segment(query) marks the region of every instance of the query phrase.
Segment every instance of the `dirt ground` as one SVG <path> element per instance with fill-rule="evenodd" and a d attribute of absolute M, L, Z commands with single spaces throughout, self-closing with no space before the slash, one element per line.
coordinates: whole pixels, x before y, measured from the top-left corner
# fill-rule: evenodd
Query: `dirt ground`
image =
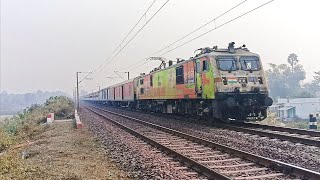
<path fill-rule="evenodd" d="M 16 175 L 18 174 L 12 174 L 10 170 L 6 173 L 0 173 L 0 179 L 4 178 L 7 179 L 41 179 L 78 180 L 82 179 L 86 180 L 97 179 L 127 179 L 127 175 L 122 171 L 112 162 L 107 158 L 102 148 L 96 140 L 91 135 L 86 127 L 82 129 L 74 129 L 72 121 L 66 122 L 56 122 L 51 125 L 42 133 L 35 138 L 34 144 L 19 148 L 16 159 L 23 159 L 23 166 L 20 165 L 14 168 L 27 168 L 23 172 L 24 174 Z"/>

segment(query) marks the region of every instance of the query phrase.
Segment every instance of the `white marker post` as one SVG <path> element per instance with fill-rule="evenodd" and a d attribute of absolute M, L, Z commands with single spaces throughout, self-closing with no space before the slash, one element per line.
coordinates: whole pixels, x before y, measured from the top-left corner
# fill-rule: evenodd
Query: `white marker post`
<path fill-rule="evenodd" d="M 51 124 L 52 122 L 52 114 L 50 112 L 47 116 L 47 124 Z"/>

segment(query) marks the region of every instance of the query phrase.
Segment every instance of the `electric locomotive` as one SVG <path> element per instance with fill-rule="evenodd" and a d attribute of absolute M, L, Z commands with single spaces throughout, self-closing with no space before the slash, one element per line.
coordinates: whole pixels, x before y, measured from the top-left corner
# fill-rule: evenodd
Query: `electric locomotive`
<path fill-rule="evenodd" d="M 222 49 L 216 46 L 212 48 L 202 48 L 198 49 L 199 53 L 195 56 L 187 60 L 178 60 L 176 64 L 169 60 L 168 68 L 164 62 L 160 67 L 153 70 L 148 74 L 142 74 L 137 77 L 119 84 L 103 89 L 97 93 L 88 95 L 86 100 L 93 100 L 109 104 L 114 105 L 165 113 L 172 113 L 203 116 L 213 120 L 238 121 L 253 121 L 262 120 L 267 117 L 267 107 L 272 105 L 273 101 L 268 95 L 268 88 L 260 57 L 259 55 L 249 51 L 244 45 L 238 48 L 234 48 L 234 42 L 228 44 L 228 48 Z"/>

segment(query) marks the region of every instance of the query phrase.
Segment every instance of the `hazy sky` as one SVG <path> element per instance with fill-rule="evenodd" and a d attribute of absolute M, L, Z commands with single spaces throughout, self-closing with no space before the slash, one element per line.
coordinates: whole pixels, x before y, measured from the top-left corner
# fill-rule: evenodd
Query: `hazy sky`
<path fill-rule="evenodd" d="M 104 62 L 154 0 L 33 0 L 1 0 L 1 89 L 13 93 L 20 93 L 38 90 L 61 90 L 70 93 L 75 85 L 75 71 L 91 71 Z M 317 17 L 320 17 L 320 1 L 314 0 L 304 1 L 276 0 L 270 4 L 212 32 L 180 48 L 165 55 L 166 59 L 187 58 L 194 56 L 194 50 L 201 47 L 212 46 L 226 47 L 229 42 L 235 41 L 237 46 L 244 44 L 253 52 L 260 54 L 266 70 L 268 63 L 286 63 L 288 54 L 293 52 L 297 54 L 307 73 L 307 80 L 311 79 L 314 71 L 320 70 L 320 61 L 318 53 L 320 40 L 320 24 Z M 164 8 L 151 20 L 134 40 L 101 72 L 93 74 L 95 80 L 86 80 L 82 82 L 80 88 L 90 91 L 121 81 L 121 79 L 111 79 L 106 78 L 118 76 L 112 71 L 129 71 L 128 66 L 148 56 L 214 18 L 243 0 L 170 0 Z M 184 42 L 229 20 L 267 1 L 263 0 L 249 0 L 242 5 L 202 30 L 187 38 Z M 156 61 L 147 63 L 141 62 L 145 65 L 130 71 L 132 77 L 142 72 L 148 72 L 160 63 Z M 143 19 L 137 29 L 138 30 L 166 0 L 158 0 Z M 125 78 L 126 74 L 121 74 Z"/>

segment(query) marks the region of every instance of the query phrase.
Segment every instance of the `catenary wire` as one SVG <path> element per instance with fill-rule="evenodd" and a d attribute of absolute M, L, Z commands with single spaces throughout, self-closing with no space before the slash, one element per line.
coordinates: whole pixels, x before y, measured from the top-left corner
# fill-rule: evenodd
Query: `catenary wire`
<path fill-rule="evenodd" d="M 256 10 L 261 8 L 266 5 L 276 0 L 271 0 L 269 1 L 246 12 L 226 22 L 200 35 L 180 45 L 175 47 L 175 48 L 172 49 L 167 51 L 164 53 L 159 56 L 161 56 L 173 51 L 174 50 L 179 48 L 199 38 L 211 32 L 228 24 L 248 14 Z"/>
<path fill-rule="evenodd" d="M 179 42 L 192 34 L 196 32 L 215 21 L 223 16 L 227 14 L 231 11 L 235 9 L 249 0 L 245 0 L 237 4 L 231 8 L 224 12 L 218 16 L 211 20 L 199 27 L 189 33 L 185 35 L 173 42 L 161 49 L 155 52 L 151 55 L 149 56 L 152 56 L 162 51 Z M 144 61 L 148 59 L 149 58 L 144 58 L 142 59 L 136 63 L 130 65 L 125 68 L 127 68 L 135 64 L 137 64 Z M 129 70 L 129 71 L 136 68 L 137 67 L 134 67 Z M 139 67 L 141 66 L 136 66 Z"/>
<path fill-rule="evenodd" d="M 83 80 L 95 72 L 103 66 L 112 56 L 118 49 L 132 32 L 141 21 L 143 18 L 144 17 L 145 17 L 147 13 L 151 8 L 157 0 L 154 0 L 144 13 L 142 15 L 140 18 L 127 34 L 124 38 L 113 51 L 109 57 L 101 64 L 91 72 L 91 73 L 86 76 Z"/>
<path fill-rule="evenodd" d="M 129 43 L 138 35 L 141 31 L 160 11 L 170 0 L 168 0 L 157 10 L 145 24 L 135 33 L 133 37 L 131 37 L 131 39 L 117 52 L 119 53 L 116 53 L 110 61 L 104 66 L 103 67 L 100 71 L 101 72 L 116 58 Z"/>
<path fill-rule="evenodd" d="M 219 28 L 223 27 L 223 26 L 228 24 L 246 15 L 264 6 L 274 1 L 275 0 L 270 0 L 272 1 L 269 1 L 257 7 L 238 16 L 237 17 L 230 20 L 204 33 L 184 43 L 171 49 L 160 55 L 161 56 L 162 56 L 179 48 L 199 38 Z M 144 65 L 146 65 L 144 64 L 146 63 L 142 64 L 131 69 L 130 70 L 138 68 Z M 149 58 L 145 58 L 141 60 L 140 61 L 140 62 L 143 61 L 147 60 Z"/>
<path fill-rule="evenodd" d="M 134 25 L 124 38 L 119 44 L 113 51 L 109 57 L 97 68 L 92 72 L 94 72 L 101 68 L 103 65 L 103 64 L 107 62 L 118 49 L 123 43 L 132 32 L 145 16 L 150 9 L 157 0 L 154 0 L 144 13 L 142 15 L 135 25 Z"/>

